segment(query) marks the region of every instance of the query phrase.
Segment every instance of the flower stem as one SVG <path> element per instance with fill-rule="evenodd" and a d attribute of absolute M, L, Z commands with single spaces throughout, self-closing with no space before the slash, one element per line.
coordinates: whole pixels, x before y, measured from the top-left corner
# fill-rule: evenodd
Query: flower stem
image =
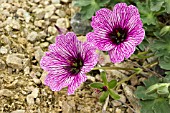
<path fill-rule="evenodd" d="M 130 80 L 132 78 L 143 71 L 142 70 L 141 68 L 138 68 L 138 72 L 137 70 L 135 73 L 128 77 L 124 79 L 119 82 L 118 82 L 116 86 L 117 86 L 116 89 L 117 90 L 118 90 L 121 84 L 125 82 Z"/>
<path fill-rule="evenodd" d="M 97 70 L 101 69 L 106 70 L 131 70 L 138 71 L 140 69 L 138 68 L 127 68 L 117 67 L 113 66 L 115 67 L 96 67 L 91 70 Z"/>

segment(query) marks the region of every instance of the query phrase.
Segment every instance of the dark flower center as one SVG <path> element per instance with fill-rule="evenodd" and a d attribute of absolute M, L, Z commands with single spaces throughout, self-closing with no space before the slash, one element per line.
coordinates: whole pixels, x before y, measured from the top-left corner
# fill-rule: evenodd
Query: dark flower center
<path fill-rule="evenodd" d="M 107 91 L 108 90 L 107 86 L 103 86 L 102 89 L 102 91 Z"/>
<path fill-rule="evenodd" d="M 74 75 L 75 74 L 79 73 L 84 64 L 83 60 L 82 59 L 79 54 L 78 54 L 77 58 L 73 58 L 73 59 L 68 61 L 70 64 L 71 65 L 66 67 L 66 68 L 70 73 Z"/>
<path fill-rule="evenodd" d="M 113 29 L 113 30 L 110 34 L 109 32 L 109 37 L 113 43 L 118 45 L 119 44 L 123 42 L 127 37 L 127 30 L 125 29 L 120 28 L 117 28 Z"/>

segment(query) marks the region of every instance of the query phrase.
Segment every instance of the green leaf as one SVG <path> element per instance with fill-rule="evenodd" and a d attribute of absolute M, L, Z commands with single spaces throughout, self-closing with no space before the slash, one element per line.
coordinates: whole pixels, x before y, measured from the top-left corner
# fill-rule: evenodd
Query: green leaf
<path fill-rule="evenodd" d="M 160 57 L 159 60 L 159 64 L 162 69 L 170 70 L 170 57 L 168 56 L 163 56 L 165 57 Z"/>
<path fill-rule="evenodd" d="M 155 77 L 157 76 L 153 76 L 151 77 L 147 80 L 143 82 L 146 87 L 146 88 L 150 87 L 150 86 L 155 84 L 158 83 L 159 83 L 159 78 Z"/>
<path fill-rule="evenodd" d="M 155 93 L 149 94 L 146 93 L 146 88 L 142 86 L 138 86 L 136 91 L 135 92 L 136 97 L 143 100 L 154 99 L 158 98 L 158 94 Z"/>
<path fill-rule="evenodd" d="M 170 107 L 168 99 L 164 98 L 160 98 L 155 100 L 154 99 L 154 103 L 152 108 L 154 111 L 154 113 L 169 113 L 170 109 Z"/>
<path fill-rule="evenodd" d="M 81 12 L 82 18 L 82 19 L 87 20 L 85 19 L 89 19 L 94 15 L 95 11 L 96 11 L 101 8 L 100 7 L 94 0 L 92 0 L 90 4 L 86 6 L 82 6 L 81 9 L 80 14 Z"/>
<path fill-rule="evenodd" d="M 95 83 L 90 84 L 91 87 L 101 89 L 104 85 L 104 84 L 99 82 L 95 82 Z"/>
<path fill-rule="evenodd" d="M 102 7 L 111 1 L 109 0 L 96 0 L 96 3 L 99 4 L 100 7 Z"/>
<path fill-rule="evenodd" d="M 167 13 L 169 13 L 170 15 L 170 1 L 169 0 L 165 0 L 165 6 Z"/>
<path fill-rule="evenodd" d="M 148 100 L 146 101 L 140 101 L 140 105 L 142 106 L 141 111 L 141 113 L 154 113 L 153 109 L 152 109 L 154 102 L 154 100 Z"/>
<path fill-rule="evenodd" d="M 112 80 L 109 82 L 108 83 L 109 88 L 114 88 L 116 86 L 117 82 L 116 80 Z"/>
<path fill-rule="evenodd" d="M 158 83 L 156 84 L 155 84 L 149 87 L 146 91 L 146 93 L 149 93 L 147 94 L 152 93 L 156 91 L 157 91 L 157 92 L 159 95 L 164 94 L 169 94 L 169 92 L 168 88 L 170 84 L 168 83 Z"/>
<path fill-rule="evenodd" d="M 169 85 L 164 85 L 166 86 L 159 87 L 157 91 L 158 94 L 163 95 L 169 94 L 169 88 L 168 90 Z"/>
<path fill-rule="evenodd" d="M 74 5 L 72 6 L 81 6 L 79 7 L 83 6 L 86 6 L 90 4 L 91 4 L 92 0 L 73 0 L 72 4 Z"/>
<path fill-rule="evenodd" d="M 99 100 L 101 103 L 105 102 L 106 98 L 108 97 L 109 93 L 108 91 L 104 92 L 103 92 L 99 99 Z"/>
<path fill-rule="evenodd" d="M 106 72 L 104 71 L 102 71 L 101 74 L 101 79 L 102 79 L 104 84 L 107 86 L 108 84 L 106 76 Z"/>
<path fill-rule="evenodd" d="M 108 90 L 111 97 L 116 100 L 120 99 L 120 96 L 117 94 L 111 89 Z"/>
<path fill-rule="evenodd" d="M 161 8 L 164 2 L 163 0 L 150 0 L 150 7 L 151 11 L 159 11 Z"/>
<path fill-rule="evenodd" d="M 140 3 L 141 2 L 136 2 L 138 8 L 141 15 L 141 18 L 144 24 L 151 25 L 156 25 L 156 17 L 154 12 L 150 10 L 149 5 L 149 4 L 144 2 Z"/>

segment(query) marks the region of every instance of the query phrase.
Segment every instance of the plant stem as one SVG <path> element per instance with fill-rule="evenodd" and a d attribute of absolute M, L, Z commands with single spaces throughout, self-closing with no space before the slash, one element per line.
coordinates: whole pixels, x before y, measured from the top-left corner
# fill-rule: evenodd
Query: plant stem
<path fill-rule="evenodd" d="M 142 69 L 138 68 L 138 71 L 133 74 L 130 76 L 124 79 L 119 82 L 118 82 L 116 86 L 117 86 L 116 89 L 117 90 L 118 90 L 121 84 L 127 81 L 128 81 L 135 76 L 141 72 L 142 72 Z"/>
<path fill-rule="evenodd" d="M 138 68 L 127 68 L 117 67 L 113 66 L 115 67 L 96 67 L 91 70 L 97 70 L 101 69 L 106 70 L 131 70 L 138 71 L 140 69 Z"/>

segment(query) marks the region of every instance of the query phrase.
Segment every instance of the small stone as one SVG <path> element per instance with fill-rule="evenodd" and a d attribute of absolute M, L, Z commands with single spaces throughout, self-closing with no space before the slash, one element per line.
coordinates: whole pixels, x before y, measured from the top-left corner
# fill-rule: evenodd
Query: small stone
<path fill-rule="evenodd" d="M 110 102 L 114 105 L 112 106 L 118 107 L 116 106 L 121 106 L 122 104 L 122 103 L 116 100 L 114 100 Z"/>
<path fill-rule="evenodd" d="M 74 32 L 77 34 L 85 35 L 89 32 L 90 32 L 92 28 L 91 29 L 90 21 L 88 20 L 82 20 L 81 18 L 81 14 L 80 13 L 76 13 L 71 19 L 71 26 Z"/>
<path fill-rule="evenodd" d="M 5 96 L 9 97 L 13 95 L 13 92 L 7 89 L 4 89 L 0 90 L 0 96 Z"/>
<path fill-rule="evenodd" d="M 71 2 L 71 0 L 61 0 L 61 2 L 67 3 Z"/>
<path fill-rule="evenodd" d="M 52 43 L 56 42 L 55 41 L 55 36 L 51 36 L 46 39 L 46 40 Z"/>
<path fill-rule="evenodd" d="M 66 29 L 70 27 L 70 23 L 68 18 L 59 18 L 56 23 L 56 25 L 60 28 L 65 28 Z"/>
<path fill-rule="evenodd" d="M 0 70 L 4 70 L 6 66 L 5 62 L 1 59 L 0 60 Z"/>
<path fill-rule="evenodd" d="M 65 100 L 62 104 L 62 109 L 63 113 L 72 113 L 73 111 L 72 112 L 72 108 Z"/>
<path fill-rule="evenodd" d="M 34 97 L 33 99 L 31 95 L 28 95 L 26 98 L 28 105 L 33 105 L 34 103 Z"/>
<path fill-rule="evenodd" d="M 35 42 L 37 40 L 38 36 L 37 32 L 33 31 L 29 34 L 28 33 L 27 40 L 28 40 L 32 42 Z"/>
<path fill-rule="evenodd" d="M 60 18 L 58 17 L 60 16 L 52 15 L 50 19 L 51 21 L 55 21 Z"/>
<path fill-rule="evenodd" d="M 36 98 L 36 104 L 38 104 L 39 106 L 40 102 L 40 98 Z"/>
<path fill-rule="evenodd" d="M 37 3 L 41 1 L 42 0 L 34 0 L 35 3 Z"/>
<path fill-rule="evenodd" d="M 52 35 L 56 33 L 56 31 L 57 31 L 55 27 L 49 26 L 48 29 L 48 33 L 52 34 Z"/>
<path fill-rule="evenodd" d="M 118 108 L 116 108 L 115 113 L 122 113 L 122 110 Z"/>
<path fill-rule="evenodd" d="M 33 98 L 37 98 L 38 97 L 39 89 L 40 88 L 34 88 L 31 94 L 31 95 Z"/>
<path fill-rule="evenodd" d="M 10 113 L 25 113 L 25 110 L 15 110 L 17 111 L 13 111 Z"/>
<path fill-rule="evenodd" d="M 44 48 L 49 46 L 49 42 L 44 42 L 39 45 L 41 46 L 39 47 Z"/>
<path fill-rule="evenodd" d="M 22 69 L 23 65 L 22 63 L 22 59 L 16 56 L 18 55 L 15 54 L 8 54 L 6 60 L 7 65 L 15 69 Z"/>
<path fill-rule="evenodd" d="M 44 54 L 43 49 L 42 51 L 41 47 L 37 47 L 39 48 L 34 52 L 35 56 L 35 59 L 38 61 L 40 61 L 42 57 Z"/>
<path fill-rule="evenodd" d="M 67 16 L 66 15 L 65 11 L 63 11 L 59 9 L 54 12 L 58 15 L 58 16 L 63 18 L 63 17 Z"/>
<path fill-rule="evenodd" d="M 48 73 L 49 72 L 44 71 L 43 72 L 40 78 L 41 82 L 44 84 L 45 79 Z"/>
<path fill-rule="evenodd" d="M 52 0 L 50 1 L 54 4 L 59 4 L 60 2 L 60 0 Z"/>
<path fill-rule="evenodd" d="M 30 72 L 30 67 L 28 65 L 24 70 L 24 75 L 28 75 Z"/>
<path fill-rule="evenodd" d="M 11 23 L 10 22 L 10 26 L 14 29 L 19 30 L 20 28 L 20 23 L 17 21 L 13 19 Z"/>
<path fill-rule="evenodd" d="M 40 27 L 44 27 L 43 24 L 44 26 L 45 22 L 44 20 L 38 20 L 40 21 L 35 21 L 34 24 L 35 26 Z"/>
<path fill-rule="evenodd" d="M 2 54 L 6 54 L 8 51 L 9 50 L 5 47 L 3 45 L 0 49 L 0 53 Z"/>
<path fill-rule="evenodd" d="M 45 39 L 47 34 L 46 33 L 45 31 L 40 31 L 38 34 L 40 39 Z"/>
<path fill-rule="evenodd" d="M 95 82 L 95 77 L 89 76 L 87 76 L 87 79 L 92 80 L 90 81 Z"/>
<path fill-rule="evenodd" d="M 46 19 L 52 16 L 54 12 L 50 11 L 52 12 L 49 12 L 45 13 L 44 19 L 45 18 Z"/>
<path fill-rule="evenodd" d="M 33 78 L 33 81 L 37 84 L 41 84 L 41 80 L 37 78 Z"/>
<path fill-rule="evenodd" d="M 35 12 L 36 12 L 35 15 L 37 19 L 43 19 L 45 15 L 45 13 L 44 9 L 36 9 Z"/>

